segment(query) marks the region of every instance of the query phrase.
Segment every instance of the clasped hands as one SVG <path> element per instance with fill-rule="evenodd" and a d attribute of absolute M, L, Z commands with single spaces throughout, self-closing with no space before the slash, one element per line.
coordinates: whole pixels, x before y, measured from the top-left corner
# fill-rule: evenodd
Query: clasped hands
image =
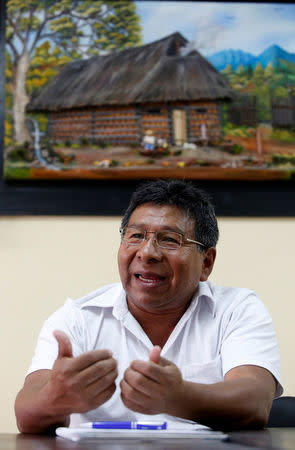
<path fill-rule="evenodd" d="M 90 351 L 73 358 L 71 342 L 63 331 L 57 330 L 53 333 L 58 345 L 58 355 L 53 367 L 46 390 L 57 413 L 67 415 L 74 413 L 83 413 L 98 407 L 111 398 L 116 389 L 115 381 L 118 375 L 117 363 L 109 350 L 96 350 Z M 134 360 L 125 371 L 124 376 L 120 383 L 121 398 L 126 407 L 134 411 L 145 414 L 157 414 L 162 413 L 173 414 L 173 410 L 182 389 L 183 381 L 181 373 L 177 366 L 160 356 L 161 348 L 157 345 L 150 351 L 149 361 Z"/>

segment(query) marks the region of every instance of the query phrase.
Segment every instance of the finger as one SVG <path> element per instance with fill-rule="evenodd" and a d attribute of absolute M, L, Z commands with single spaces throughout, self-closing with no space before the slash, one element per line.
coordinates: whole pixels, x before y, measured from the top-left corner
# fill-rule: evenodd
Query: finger
<path fill-rule="evenodd" d="M 142 414 L 151 415 L 158 414 L 158 412 L 151 409 L 150 409 L 142 404 L 138 404 L 130 401 L 126 399 L 121 396 L 122 401 L 127 408 L 135 412 L 141 413 Z"/>
<path fill-rule="evenodd" d="M 130 387 L 130 389 L 131 389 L 147 396 L 150 397 L 157 391 L 158 385 L 154 380 L 152 380 L 138 372 L 133 370 L 130 368 L 126 369 L 126 370 L 124 374 L 124 378 L 122 381 L 126 382 Z"/>
<path fill-rule="evenodd" d="M 133 389 L 133 388 L 127 381 L 123 379 L 120 384 L 121 392 L 121 397 L 127 402 L 131 402 L 140 405 L 146 403 L 146 395 L 143 393 L 137 390 Z"/>
<path fill-rule="evenodd" d="M 149 379 L 158 383 L 160 382 L 163 376 L 163 372 L 164 368 L 159 364 L 155 364 L 154 362 L 148 361 L 147 361 L 136 360 L 131 363 L 130 367 L 133 371 L 138 372 L 143 375 Z"/>
<path fill-rule="evenodd" d="M 154 347 L 151 351 L 149 355 L 149 359 L 150 361 L 155 363 L 158 364 L 160 360 L 160 356 L 161 350 L 162 350 L 160 346 L 154 346 Z"/>
<path fill-rule="evenodd" d="M 71 342 L 67 334 L 60 330 L 54 330 L 53 333 L 54 336 L 57 341 L 58 345 L 58 356 L 57 358 L 67 357 L 71 357 L 73 356 L 72 351 L 72 347 Z"/>
<path fill-rule="evenodd" d="M 116 369 L 114 369 L 114 370 L 110 372 L 103 377 L 100 378 L 90 385 L 89 384 L 85 390 L 84 388 L 84 393 L 87 397 L 88 398 L 94 398 L 98 396 L 104 392 L 106 390 L 110 388 L 112 389 L 112 386 L 115 386 L 115 380 L 117 377 L 118 373 Z"/>
<path fill-rule="evenodd" d="M 79 372 L 95 364 L 100 361 L 104 361 L 108 359 L 112 359 L 112 353 L 108 350 L 104 349 L 100 349 L 98 350 L 94 350 L 86 352 L 80 355 L 73 359 L 73 363 L 72 367 L 73 371 L 75 371 Z"/>
<path fill-rule="evenodd" d="M 84 401 L 82 405 L 77 412 L 87 412 L 100 406 L 112 397 L 116 389 L 116 384 L 113 382 L 104 389 L 100 389 L 98 392 L 94 392 L 90 390 L 85 392 L 84 390 L 83 394 L 83 397 Z"/>
<path fill-rule="evenodd" d="M 115 371 L 117 372 L 117 362 L 114 358 L 110 358 L 100 361 L 96 362 L 80 372 L 77 376 L 77 382 L 83 385 L 87 386 L 106 376 L 109 373 Z"/>
<path fill-rule="evenodd" d="M 121 397 L 122 401 L 127 408 L 136 412 L 138 412 L 146 414 L 151 414 L 153 413 L 149 407 L 147 405 L 148 399 L 144 396 L 142 394 L 138 395 L 139 394 L 130 396 L 132 395 L 129 393 L 129 388 L 130 388 L 127 383 L 123 380 L 122 381 L 120 385 L 121 387 Z"/>
<path fill-rule="evenodd" d="M 94 397 L 94 401 L 95 405 L 93 409 L 103 404 L 107 401 L 112 397 L 116 390 L 116 386 L 115 383 L 112 383 L 111 385 L 101 392 Z"/>
<path fill-rule="evenodd" d="M 172 362 L 162 357 L 160 357 L 159 360 L 159 365 L 161 365 L 163 367 L 167 366 L 171 366 L 174 365 Z"/>

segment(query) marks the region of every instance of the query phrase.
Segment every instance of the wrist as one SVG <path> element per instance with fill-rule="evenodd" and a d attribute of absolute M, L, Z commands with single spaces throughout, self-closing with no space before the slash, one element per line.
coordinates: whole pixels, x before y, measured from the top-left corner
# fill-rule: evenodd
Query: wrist
<path fill-rule="evenodd" d="M 191 413 L 190 408 L 191 410 L 191 401 L 190 394 L 189 383 L 184 380 L 182 380 L 178 387 L 175 391 L 168 403 L 167 407 L 167 411 L 164 411 L 168 414 L 176 417 L 180 417 L 186 419 L 190 419 Z"/>
<path fill-rule="evenodd" d="M 49 427 L 54 426 L 52 427 L 63 426 L 68 426 L 70 421 L 70 415 L 72 411 L 67 406 L 60 403 L 60 395 L 56 391 L 52 385 L 50 379 L 48 381 L 42 390 L 42 393 L 39 400 L 40 410 L 38 414 L 44 418 L 44 422 L 48 423 Z"/>

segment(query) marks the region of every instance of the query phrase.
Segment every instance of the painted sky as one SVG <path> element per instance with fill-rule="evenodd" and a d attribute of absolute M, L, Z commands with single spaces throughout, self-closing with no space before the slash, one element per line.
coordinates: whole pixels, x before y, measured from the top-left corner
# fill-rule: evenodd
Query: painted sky
<path fill-rule="evenodd" d="M 162 38 L 176 31 L 180 32 L 190 41 L 194 41 L 196 48 L 206 56 L 225 49 L 240 49 L 255 55 L 259 54 L 271 45 L 276 44 L 290 52 L 295 53 L 295 4 L 273 3 L 247 3 L 203 2 L 195 1 L 191 2 L 175 1 L 138 1 L 137 10 L 142 20 L 143 32 L 143 42 L 148 43 Z"/>

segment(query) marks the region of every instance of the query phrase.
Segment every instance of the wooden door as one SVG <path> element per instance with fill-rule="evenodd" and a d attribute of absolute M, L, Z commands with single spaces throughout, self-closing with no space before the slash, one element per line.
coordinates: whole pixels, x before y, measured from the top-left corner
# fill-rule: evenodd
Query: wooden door
<path fill-rule="evenodd" d="M 173 120 L 173 127 L 174 143 L 177 145 L 181 145 L 185 142 L 187 141 L 187 134 L 186 115 L 186 111 L 181 109 L 174 109 L 173 112 L 172 116 Z"/>

